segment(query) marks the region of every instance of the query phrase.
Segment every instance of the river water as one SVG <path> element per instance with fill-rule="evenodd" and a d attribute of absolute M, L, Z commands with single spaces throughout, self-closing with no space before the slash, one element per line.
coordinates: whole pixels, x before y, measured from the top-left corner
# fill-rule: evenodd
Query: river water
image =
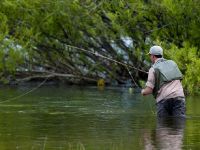
<path fill-rule="evenodd" d="M 200 99 L 197 97 L 187 97 L 187 118 L 185 121 L 176 119 L 162 120 L 157 120 L 155 112 L 155 102 L 152 96 L 143 97 L 138 93 L 127 88 L 120 88 L 106 87 L 102 89 L 95 87 L 61 86 L 43 86 L 37 89 L 31 86 L 23 86 L 19 87 L 0 87 L 0 150 L 12 150 L 16 149 L 23 150 L 107 150 L 122 150 L 165 149 L 171 149 L 175 150 L 182 149 L 200 149 Z"/>

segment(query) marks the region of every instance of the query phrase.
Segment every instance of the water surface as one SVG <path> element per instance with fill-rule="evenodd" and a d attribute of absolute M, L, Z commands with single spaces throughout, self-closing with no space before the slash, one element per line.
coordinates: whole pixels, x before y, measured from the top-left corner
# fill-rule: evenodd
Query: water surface
<path fill-rule="evenodd" d="M 0 87 L 0 149 L 12 150 L 16 149 L 25 150 L 44 150 L 58 150 L 62 149 L 77 150 L 123 150 L 162 149 L 198 149 L 200 146 L 200 102 L 198 97 L 187 97 L 187 114 L 188 118 L 184 121 L 175 119 L 165 120 L 157 120 L 155 112 L 155 102 L 152 96 L 143 97 L 138 93 L 130 91 L 128 88 L 115 88 L 107 87 L 103 89 L 99 89 L 96 87 L 59 86 L 43 86 L 36 90 L 29 93 L 34 87 L 23 86 L 19 87 Z"/>

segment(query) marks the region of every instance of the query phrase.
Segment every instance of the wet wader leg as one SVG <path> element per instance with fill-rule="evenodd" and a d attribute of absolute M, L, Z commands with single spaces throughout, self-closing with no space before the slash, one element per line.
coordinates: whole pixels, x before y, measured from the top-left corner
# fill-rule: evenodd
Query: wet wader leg
<path fill-rule="evenodd" d="M 167 100 L 162 100 L 156 104 L 157 108 L 157 117 L 168 117 L 169 115 L 168 107 L 168 103 Z"/>
<path fill-rule="evenodd" d="M 176 117 L 184 117 L 185 119 L 185 101 L 183 100 L 185 98 L 182 98 L 182 100 L 179 99 L 181 98 L 175 98 L 173 101 L 173 114 L 172 115 Z"/>

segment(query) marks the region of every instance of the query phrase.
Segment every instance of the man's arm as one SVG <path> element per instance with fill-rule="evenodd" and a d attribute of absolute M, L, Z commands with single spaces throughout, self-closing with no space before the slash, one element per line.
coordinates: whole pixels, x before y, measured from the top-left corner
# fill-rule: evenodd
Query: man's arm
<path fill-rule="evenodd" d="M 148 79 L 146 83 L 146 87 L 145 88 L 141 90 L 141 93 L 143 96 L 148 95 L 153 93 L 153 89 L 155 84 L 155 80 L 154 73 L 155 72 L 153 68 L 150 68 L 148 75 Z"/>

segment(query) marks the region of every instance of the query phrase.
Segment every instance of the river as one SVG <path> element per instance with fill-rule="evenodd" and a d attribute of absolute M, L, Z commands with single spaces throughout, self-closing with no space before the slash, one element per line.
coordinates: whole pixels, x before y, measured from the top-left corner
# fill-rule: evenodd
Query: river
<path fill-rule="evenodd" d="M 43 86 L 37 89 L 33 86 L 20 86 L 16 87 L 0 87 L 0 150 L 12 150 L 16 149 L 23 150 L 75 150 L 127 150 L 158 149 L 196 149 L 200 148 L 200 102 L 198 97 L 187 97 L 187 119 L 184 121 L 180 120 L 157 120 L 155 112 L 155 101 L 152 96 L 143 97 L 138 93 L 127 88 L 123 88 L 105 87 L 103 90 L 93 86 L 84 87 L 76 86 Z"/>

